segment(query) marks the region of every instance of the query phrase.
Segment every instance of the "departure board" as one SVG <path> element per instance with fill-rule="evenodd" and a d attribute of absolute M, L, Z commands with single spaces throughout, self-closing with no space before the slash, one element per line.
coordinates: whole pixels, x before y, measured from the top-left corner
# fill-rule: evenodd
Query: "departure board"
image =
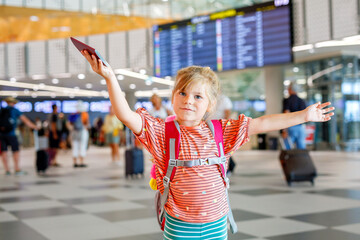
<path fill-rule="evenodd" d="M 292 11 L 290 0 L 275 0 L 277 1 L 259 4 L 248 7 L 236 9 L 231 9 L 168 24 L 153 26 L 154 54 L 154 72 L 156 77 L 174 76 L 179 69 L 192 65 L 208 66 L 215 71 L 221 71 L 237 69 L 242 69 L 254 67 L 262 67 L 268 65 L 280 64 L 292 62 L 293 58 L 292 51 L 293 40 L 292 35 Z"/>

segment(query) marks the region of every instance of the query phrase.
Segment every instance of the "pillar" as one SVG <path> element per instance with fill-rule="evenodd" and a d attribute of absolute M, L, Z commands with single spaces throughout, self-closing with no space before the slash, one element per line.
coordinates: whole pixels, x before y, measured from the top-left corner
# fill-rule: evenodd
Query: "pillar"
<path fill-rule="evenodd" d="M 266 115 L 271 114 L 275 114 L 282 113 L 283 92 L 284 90 L 283 85 L 284 77 L 283 70 L 283 66 L 270 66 L 264 68 L 265 88 L 265 95 L 266 109 L 265 113 Z M 267 134 L 270 137 L 278 137 L 279 135 L 279 131 L 274 131 Z"/>

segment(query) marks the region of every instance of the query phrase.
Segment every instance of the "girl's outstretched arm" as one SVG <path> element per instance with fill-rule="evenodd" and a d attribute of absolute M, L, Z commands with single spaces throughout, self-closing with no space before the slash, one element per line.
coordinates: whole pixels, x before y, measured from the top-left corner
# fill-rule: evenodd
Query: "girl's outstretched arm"
<path fill-rule="evenodd" d="M 252 119 L 249 124 L 249 128 L 248 133 L 249 135 L 278 130 L 290 127 L 296 125 L 304 123 L 309 121 L 318 122 L 322 122 L 329 121 L 334 114 L 332 111 L 336 108 L 332 107 L 324 108 L 332 104 L 329 102 L 324 103 L 318 103 L 311 105 L 304 110 L 290 113 L 266 115 L 255 119 Z"/>
<path fill-rule="evenodd" d="M 138 134 L 141 132 L 142 126 L 142 120 L 139 114 L 131 110 L 120 87 L 120 86 L 112 69 L 109 67 L 104 66 L 101 60 L 96 58 L 94 55 L 91 55 L 85 50 L 81 52 L 90 64 L 92 68 L 92 70 L 102 76 L 106 81 L 108 89 L 110 100 L 113 107 L 115 113 L 119 120 L 135 133 Z"/>

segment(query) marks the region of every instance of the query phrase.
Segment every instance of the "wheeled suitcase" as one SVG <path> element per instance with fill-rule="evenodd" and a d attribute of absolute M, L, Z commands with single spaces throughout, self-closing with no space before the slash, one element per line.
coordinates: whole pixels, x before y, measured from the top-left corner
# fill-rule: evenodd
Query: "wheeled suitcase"
<path fill-rule="evenodd" d="M 125 129 L 126 137 L 126 142 L 127 148 L 125 152 L 125 177 L 138 175 L 139 173 L 143 178 L 144 168 L 144 159 L 143 150 L 135 145 L 135 141 L 133 133 L 127 128 Z"/>
<path fill-rule="evenodd" d="M 288 137 L 287 139 L 280 138 L 279 141 L 281 145 L 282 149 L 279 157 L 282 168 L 288 185 L 291 186 L 292 182 L 309 181 L 314 185 L 314 180 L 317 176 L 317 172 L 314 164 L 309 154 L 309 150 L 302 150 L 294 149 L 291 141 Z"/>
<path fill-rule="evenodd" d="M 47 150 L 48 148 L 48 137 L 44 135 L 43 131 L 40 130 L 38 133 L 38 131 L 34 131 L 34 142 L 36 153 L 36 169 L 39 174 L 44 173 L 46 173 L 45 172 L 49 165 L 49 158 Z"/>
<path fill-rule="evenodd" d="M 140 174 L 143 176 L 144 170 L 144 158 L 142 149 L 134 147 L 133 148 L 127 149 L 125 152 L 125 175 L 126 177 L 135 175 Z"/>
<path fill-rule="evenodd" d="M 46 150 L 38 150 L 36 153 L 36 168 L 38 173 L 44 173 L 48 167 L 49 163 L 48 165 L 49 159 L 48 154 Z"/>

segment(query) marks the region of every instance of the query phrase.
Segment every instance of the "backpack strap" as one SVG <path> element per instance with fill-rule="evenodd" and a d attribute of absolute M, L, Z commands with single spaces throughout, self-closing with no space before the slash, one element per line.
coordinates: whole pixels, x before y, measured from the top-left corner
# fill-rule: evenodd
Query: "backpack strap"
<path fill-rule="evenodd" d="M 210 120 L 212 121 L 207 121 L 207 124 L 214 137 L 218 150 L 219 157 L 221 158 L 225 158 L 223 144 L 223 139 L 222 126 L 220 120 Z M 228 217 L 230 225 L 230 229 L 233 234 L 234 234 L 238 231 L 236 223 L 233 216 L 230 204 L 228 192 L 229 184 L 229 179 L 226 175 L 226 161 L 221 162 L 223 163 L 219 163 L 219 167 L 220 167 L 222 173 L 222 177 L 225 183 L 225 188 L 227 201 L 229 210 L 228 215 Z"/>
<path fill-rule="evenodd" d="M 175 120 L 171 120 L 167 119 L 165 123 L 165 130 L 166 152 L 166 160 L 165 164 L 166 174 L 163 179 L 164 190 L 160 198 L 160 214 L 158 215 L 159 219 L 158 219 L 161 224 L 163 230 L 165 223 L 165 214 L 164 207 L 167 201 L 170 187 L 170 183 L 174 176 L 176 171 L 176 159 L 178 159 L 180 144 L 180 128 L 178 122 Z"/>

